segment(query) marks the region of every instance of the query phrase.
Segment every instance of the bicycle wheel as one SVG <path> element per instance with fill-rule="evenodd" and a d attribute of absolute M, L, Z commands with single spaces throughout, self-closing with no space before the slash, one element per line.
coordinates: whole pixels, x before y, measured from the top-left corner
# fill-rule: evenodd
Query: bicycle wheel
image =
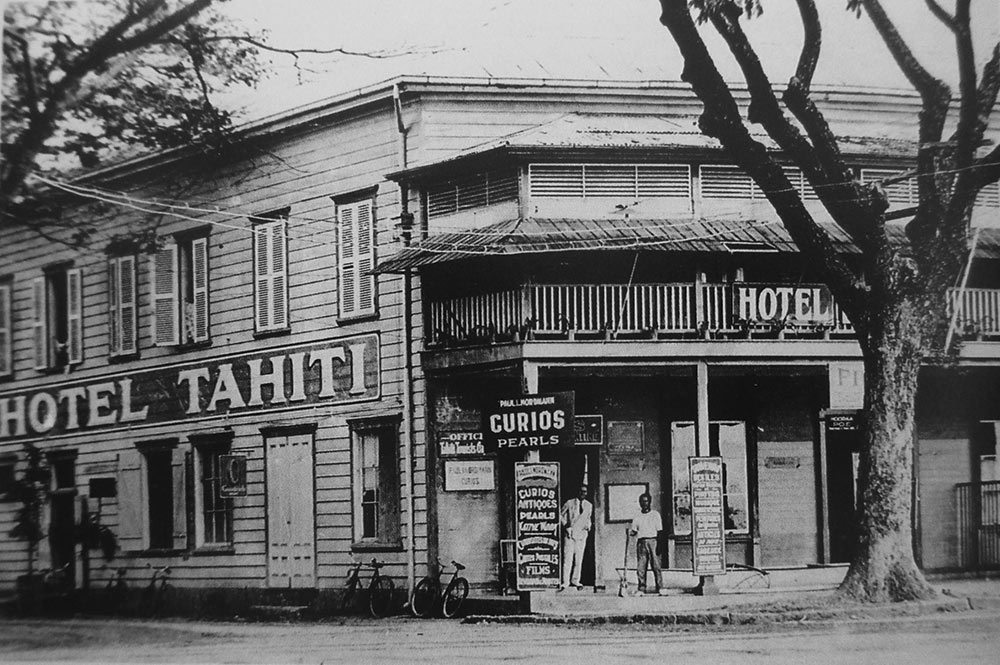
<path fill-rule="evenodd" d="M 439 585 L 437 579 L 430 577 L 425 577 L 415 587 L 411 597 L 410 606 L 411 613 L 416 617 L 421 618 L 426 618 L 431 615 L 438 593 Z"/>
<path fill-rule="evenodd" d="M 445 592 L 442 604 L 442 615 L 447 618 L 452 618 L 457 615 L 469 592 L 469 584 L 465 578 L 455 577 L 449 584 Z"/>
<path fill-rule="evenodd" d="M 394 589 L 394 584 L 391 578 L 379 575 L 373 580 L 369 588 L 369 609 L 372 616 L 376 618 L 382 618 L 388 615 L 391 606 L 392 596 Z"/>

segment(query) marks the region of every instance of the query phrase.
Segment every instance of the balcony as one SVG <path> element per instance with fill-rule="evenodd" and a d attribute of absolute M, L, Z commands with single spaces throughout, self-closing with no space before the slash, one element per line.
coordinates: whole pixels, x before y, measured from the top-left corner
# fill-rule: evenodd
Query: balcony
<path fill-rule="evenodd" d="M 427 347 L 438 348 L 532 340 L 727 339 L 823 339 L 851 338 L 855 329 L 829 296 L 825 286 L 817 284 L 691 283 L 663 283 L 659 284 L 531 284 L 513 289 L 429 302 Z M 1000 289 L 968 289 L 952 291 L 952 302 L 959 306 L 954 318 L 956 332 L 964 338 L 1000 340 Z"/>

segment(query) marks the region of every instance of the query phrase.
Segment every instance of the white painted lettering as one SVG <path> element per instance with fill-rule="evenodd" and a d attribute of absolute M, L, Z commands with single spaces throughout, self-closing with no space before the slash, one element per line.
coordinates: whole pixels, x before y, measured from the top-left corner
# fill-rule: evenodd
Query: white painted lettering
<path fill-rule="evenodd" d="M 120 422 L 133 422 L 145 420 L 149 409 L 148 405 L 137 411 L 132 411 L 132 380 L 129 378 L 119 380 L 120 408 Z M 195 401 L 197 404 L 197 397 Z"/>
<path fill-rule="evenodd" d="M 366 390 L 365 384 L 364 359 L 365 343 L 355 344 L 349 346 L 352 361 L 351 366 L 351 375 L 352 383 L 349 392 L 352 395 L 357 395 L 364 394 Z"/>
<path fill-rule="evenodd" d="M 55 397 L 46 392 L 40 392 L 33 395 L 28 405 L 28 418 L 31 429 L 36 433 L 45 433 L 51 430 L 55 427 L 57 419 L 57 403 Z"/>
<path fill-rule="evenodd" d="M 74 430 L 80 428 L 78 404 L 79 400 L 86 397 L 86 388 L 78 386 L 60 390 L 58 394 L 58 400 L 67 402 L 67 422 L 65 428 L 67 430 Z"/>
<path fill-rule="evenodd" d="M 321 384 L 318 396 L 322 398 L 335 396 L 334 385 L 334 360 L 338 360 L 342 363 L 345 362 L 345 353 L 343 348 L 330 348 L 310 351 L 308 366 L 312 366 L 318 361 L 320 365 L 320 372 Z"/>
<path fill-rule="evenodd" d="M 304 381 L 305 353 L 294 353 L 287 355 L 290 361 L 291 371 L 291 393 L 287 399 L 292 402 L 304 401 L 306 399 Z"/>
<path fill-rule="evenodd" d="M 278 402 L 287 403 L 284 391 L 284 355 L 271 357 L 267 359 L 271 367 L 271 371 L 267 373 L 262 373 L 262 364 L 265 359 L 252 359 L 247 362 L 250 376 L 250 398 L 246 405 L 253 406 L 260 406 L 264 404 L 262 389 L 265 384 L 271 386 L 272 391 L 271 404 Z"/>
<path fill-rule="evenodd" d="M 196 368 L 194 369 L 183 370 L 178 373 L 177 384 L 179 387 L 186 383 L 188 387 L 188 406 L 186 412 L 189 415 L 201 413 L 200 398 L 200 381 L 209 381 L 209 372 L 207 368 Z"/>
<path fill-rule="evenodd" d="M 226 363 L 219 366 L 218 371 L 218 375 L 212 397 L 206 410 L 213 411 L 217 410 L 217 404 L 221 401 L 229 401 L 229 409 L 236 408 L 242 408 L 246 406 L 245 401 L 240 391 L 232 370 L 232 363 Z"/>
<path fill-rule="evenodd" d="M 117 421 L 118 413 L 110 406 L 110 397 L 115 391 L 115 384 L 111 382 L 106 382 L 87 386 L 89 410 L 87 426 L 99 426 L 114 425 Z"/>
<path fill-rule="evenodd" d="M 777 294 L 771 289 L 762 289 L 759 296 L 758 307 L 759 314 L 761 318 L 767 320 L 774 319 L 777 313 L 778 303 Z"/>
<path fill-rule="evenodd" d="M 0 438 L 5 438 L 9 436 L 22 436 L 26 434 L 25 404 L 26 396 L 16 396 L 11 398 L 0 399 Z M 12 422 L 15 426 L 12 434 L 10 427 Z"/>
<path fill-rule="evenodd" d="M 758 316 L 756 302 L 756 289 L 748 287 L 740 287 L 738 292 L 739 294 L 739 304 L 738 309 L 740 318 L 745 321 L 756 320 Z"/>

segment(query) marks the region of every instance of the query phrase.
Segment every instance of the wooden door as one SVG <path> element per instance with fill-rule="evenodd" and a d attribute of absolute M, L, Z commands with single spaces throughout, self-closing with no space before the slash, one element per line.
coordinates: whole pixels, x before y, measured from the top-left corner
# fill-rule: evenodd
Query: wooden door
<path fill-rule="evenodd" d="M 315 545 L 313 439 L 311 433 L 286 436 L 273 436 L 266 439 L 269 587 L 315 587 Z"/>

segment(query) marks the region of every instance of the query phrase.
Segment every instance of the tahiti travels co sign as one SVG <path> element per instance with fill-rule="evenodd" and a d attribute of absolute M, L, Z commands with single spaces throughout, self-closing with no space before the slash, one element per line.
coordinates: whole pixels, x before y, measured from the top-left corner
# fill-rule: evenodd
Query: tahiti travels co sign
<path fill-rule="evenodd" d="M 572 445 L 574 436 L 574 392 L 560 392 L 558 393 L 529 395 L 497 399 L 486 405 L 483 410 L 484 445 L 487 453 L 506 450 L 529 449 Z"/>
<path fill-rule="evenodd" d="M 791 326 L 831 325 L 834 321 L 834 305 L 832 296 L 827 286 L 814 284 L 790 286 L 786 284 L 736 284 L 733 289 L 733 310 L 740 320 L 753 323 L 770 322 L 783 322 Z"/>
<path fill-rule="evenodd" d="M 378 334 L 369 334 L 322 342 L 217 358 L 198 362 L 50 386 L 44 389 L 0 394 L 0 441 L 84 431 L 244 413 L 248 412 L 377 399 L 380 395 L 380 344 Z"/>
<path fill-rule="evenodd" d="M 555 462 L 536 463 L 516 461 L 514 470 L 515 482 L 515 519 L 517 530 L 516 566 L 517 574 L 518 591 L 544 589 L 558 586 L 560 579 L 560 558 L 559 553 L 560 539 L 559 464 Z"/>

